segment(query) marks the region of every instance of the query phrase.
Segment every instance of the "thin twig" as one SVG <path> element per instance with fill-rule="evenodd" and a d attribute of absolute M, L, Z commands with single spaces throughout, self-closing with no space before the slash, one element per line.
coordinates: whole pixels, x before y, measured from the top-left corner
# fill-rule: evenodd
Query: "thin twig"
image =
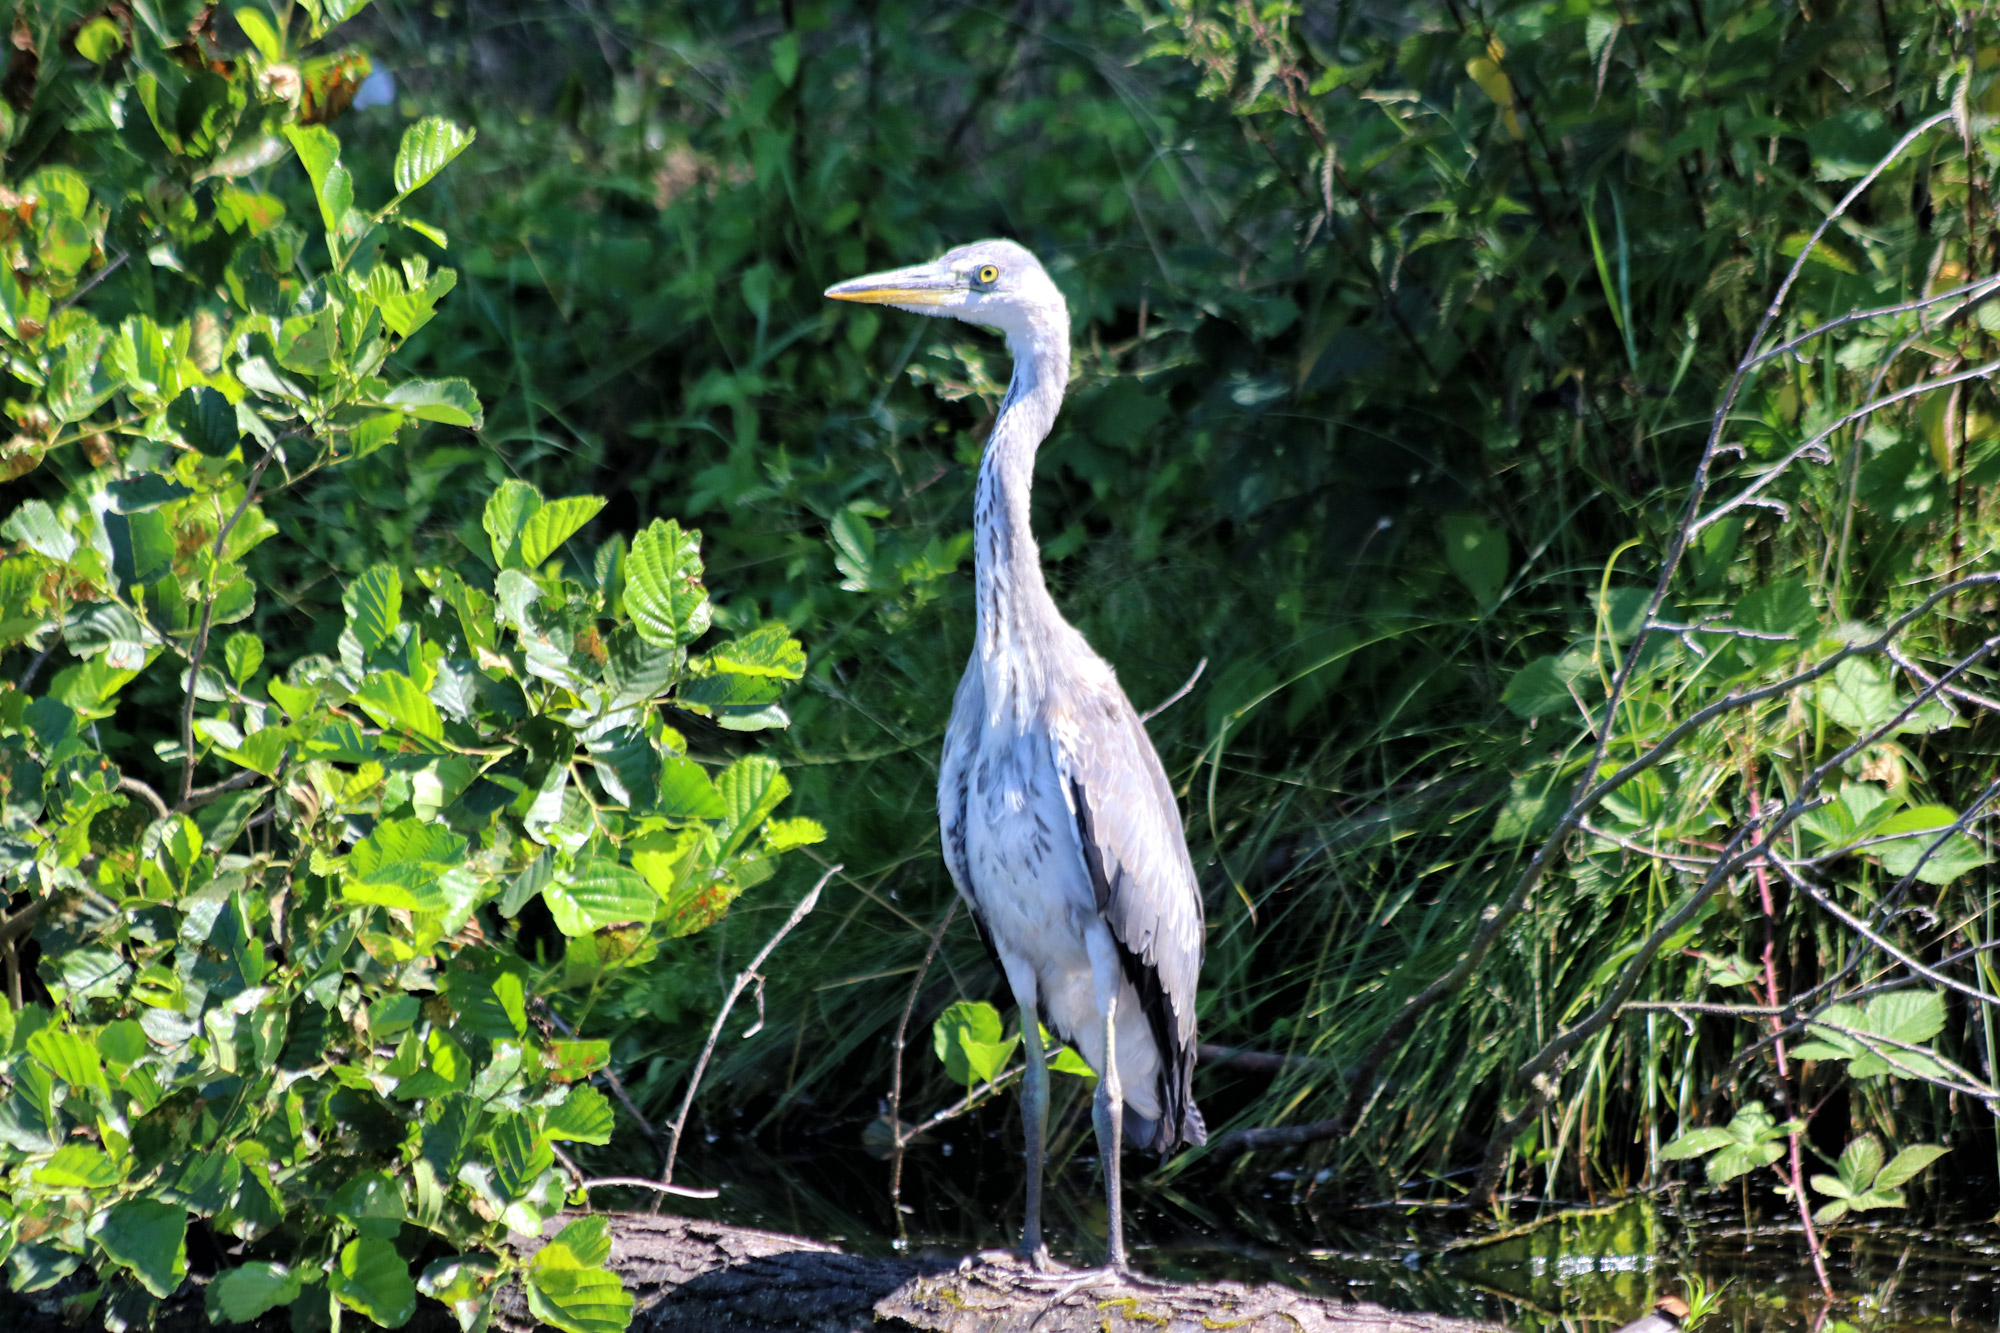
<path fill-rule="evenodd" d="M 190 792 L 176 805 L 175 809 L 182 812 L 203 806 L 229 792 L 253 785 L 261 779 L 261 775 L 251 770 L 243 770 L 222 781 L 197 788 Z"/>
<path fill-rule="evenodd" d="M 1205 656 L 1199 660 L 1191 676 L 1173 693 L 1152 708 L 1140 714 L 1139 719 L 1142 724 L 1161 714 L 1176 703 L 1190 692 L 1205 670 L 1208 660 Z"/>
<path fill-rule="evenodd" d="M 199 670 L 207 648 L 217 590 L 211 585 L 204 596 L 201 620 L 188 660 L 186 695 L 182 711 L 181 730 L 183 761 L 180 801 L 184 804 L 193 795 L 196 752 L 194 744 L 193 719 Z M 220 562 L 228 537 L 257 496 L 259 483 L 266 468 L 277 452 L 275 443 L 265 449 L 246 481 L 244 495 L 227 521 L 220 526 L 212 546 L 211 569 Z"/>
<path fill-rule="evenodd" d="M 55 644 L 51 641 L 51 645 L 39 651 L 31 661 L 17 682 L 16 689 L 23 694 L 29 690 L 42 667 L 54 651 Z"/>
<path fill-rule="evenodd" d="M 167 819 L 172 813 L 164 800 L 151 786 L 140 780 L 129 776 L 121 776 L 116 789 L 142 797 L 147 803 L 151 805 L 160 819 Z"/>
<path fill-rule="evenodd" d="M 1620 1007 L 1620 1013 L 1631 1012 L 1659 1011 L 1677 1014 L 1689 1013 L 1707 1015 L 1755 1018 L 1789 1016 L 1794 1010 L 1785 1006 L 1742 1005 L 1734 1004 L 1679 1001 L 1628 1001 Z"/>
<path fill-rule="evenodd" d="M 910 1131 L 905 1139 L 912 1141 L 941 1125 L 967 1112 L 984 1100 L 1018 1080 L 1025 1073 L 1025 1064 L 1012 1066 L 982 1085 L 969 1090 L 965 1096 L 933 1115 Z"/>
<path fill-rule="evenodd" d="M 685 1096 L 671 1129 L 661 1183 L 670 1185 L 680 1143 L 695 1095 L 734 1003 L 752 983 L 761 980 L 758 970 L 783 939 L 813 910 L 826 883 L 844 867 L 838 864 L 829 868 L 795 907 L 786 921 L 736 977 L 712 1026 L 701 1054 L 691 1074 Z"/>
<path fill-rule="evenodd" d="M 893 1142 L 893 1156 L 890 1181 L 892 1208 L 901 1235 L 904 1226 L 900 1195 L 905 1148 L 913 1136 L 903 1134 L 900 1113 L 907 1031 L 921 987 L 940 947 L 942 937 L 958 910 L 959 900 L 955 893 L 950 905 L 931 934 L 926 952 L 909 989 L 893 1043 L 892 1082 L 887 1116 Z"/>
<path fill-rule="evenodd" d="M 639 1177 L 615 1176 L 581 1180 L 577 1188 L 585 1192 L 601 1187 L 617 1187 L 646 1190 L 688 1198 L 709 1199 L 719 1198 L 719 1189 L 691 1187 Z"/>

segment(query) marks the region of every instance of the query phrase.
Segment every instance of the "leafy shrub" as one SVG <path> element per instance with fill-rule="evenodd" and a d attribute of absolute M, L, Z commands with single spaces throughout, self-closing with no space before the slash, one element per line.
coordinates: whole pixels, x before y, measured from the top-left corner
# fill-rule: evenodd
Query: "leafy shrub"
<path fill-rule="evenodd" d="M 403 134 L 387 204 L 363 205 L 324 101 L 366 68 L 358 56 L 300 57 L 340 14 L 309 2 L 303 34 L 250 7 L 237 12 L 251 50 L 220 49 L 204 7 L 140 4 L 67 35 L 64 12 L 36 12 L 25 30 L 33 104 L 4 118 L 17 168 L 0 219 L 14 277 L 0 284 L 0 339 L 18 433 L 5 450 L 22 496 L 0 524 L 0 642 L 26 669 L 0 688 L 0 964 L 0 1254 L 14 1292 L 45 1290 L 87 1264 L 101 1281 L 73 1298 L 115 1328 L 142 1327 L 197 1262 L 220 1263 L 205 1296 L 218 1323 L 288 1306 L 310 1328 L 350 1310 L 389 1327 L 409 1319 L 421 1291 L 476 1327 L 504 1277 L 519 1276 L 537 1316 L 568 1330 L 622 1327 L 632 1302 L 609 1270 L 602 1219 L 576 1221 L 525 1265 L 502 1244 L 509 1230 L 538 1233 L 579 1182 L 562 1144 L 605 1144 L 613 1112 L 590 1078 L 609 1061 L 609 1042 L 574 1035 L 548 997 L 594 989 L 717 920 L 788 851 L 823 836 L 813 821 L 771 817 L 790 789 L 773 759 L 746 753 L 711 777 L 667 718 L 669 709 L 735 733 L 785 726 L 781 697 L 804 668 L 801 646 L 779 625 L 714 637 L 697 535 L 667 521 L 586 547 L 579 534 L 604 503 L 508 481 L 486 498 L 477 542 L 408 568 L 376 562 L 345 585 L 335 650 L 307 654 L 254 628 L 299 533 L 281 531 L 265 504 L 430 423 L 476 428 L 482 405 L 466 381 L 409 377 L 396 355 L 457 281 L 429 260 L 445 237 L 407 208 L 473 138 L 454 124 L 425 118 Z M 278 193 L 296 158 L 317 216 L 302 226 Z"/>

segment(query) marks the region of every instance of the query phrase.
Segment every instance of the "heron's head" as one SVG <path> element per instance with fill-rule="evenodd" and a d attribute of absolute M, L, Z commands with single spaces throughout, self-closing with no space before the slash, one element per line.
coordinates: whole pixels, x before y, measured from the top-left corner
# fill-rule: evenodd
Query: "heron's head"
<path fill-rule="evenodd" d="M 828 288 L 824 294 L 832 299 L 893 306 L 923 315 L 951 317 L 1001 330 L 1012 340 L 1055 329 L 1067 340 L 1068 322 L 1065 300 L 1034 255 L 1013 241 L 995 239 L 958 246 L 934 261 L 851 279 Z"/>

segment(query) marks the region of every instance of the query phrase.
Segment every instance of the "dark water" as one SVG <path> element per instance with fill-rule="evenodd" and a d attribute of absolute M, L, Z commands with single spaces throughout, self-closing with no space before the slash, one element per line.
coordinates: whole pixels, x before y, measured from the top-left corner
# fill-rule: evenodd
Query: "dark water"
<path fill-rule="evenodd" d="M 1832 1333 L 2000 1327 L 2000 1227 L 1989 1221 L 1881 1211 L 1823 1237 L 1836 1302 L 1821 1298 L 1795 1214 L 1787 1221 L 1766 1180 L 1750 1194 L 1675 1189 L 1596 1208 L 1510 1202 L 1511 1229 L 1472 1220 L 1448 1201 L 1341 1199 L 1290 1176 L 1282 1159 L 1268 1159 L 1264 1174 L 1196 1170 L 1165 1181 L 1147 1176 L 1147 1158 L 1127 1162 L 1128 1241 L 1138 1268 L 1163 1278 L 1271 1281 L 1324 1295 L 1504 1323 L 1518 1329 L 1604 1333 L 1648 1310 L 1659 1295 L 1687 1293 L 1689 1279 L 1721 1291 L 1721 1304 L 1698 1333 Z M 1015 1243 L 1022 1210 L 1019 1147 L 1010 1117 L 994 1115 L 911 1148 L 905 1157 L 900 1237 L 890 1202 L 890 1163 L 860 1149 L 816 1143 L 777 1152 L 747 1137 L 694 1146 L 679 1181 L 721 1188 L 718 1200 L 671 1200 L 673 1212 L 837 1241 L 853 1251 L 956 1254 Z M 1051 1250 L 1070 1263 L 1101 1260 L 1104 1212 L 1089 1139 L 1075 1131 L 1054 1136 L 1045 1212 Z"/>

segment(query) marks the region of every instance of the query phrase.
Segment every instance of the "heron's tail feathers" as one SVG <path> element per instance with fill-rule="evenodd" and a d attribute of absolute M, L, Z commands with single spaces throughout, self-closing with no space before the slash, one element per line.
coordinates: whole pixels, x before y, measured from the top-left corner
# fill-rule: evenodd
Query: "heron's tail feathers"
<path fill-rule="evenodd" d="M 1179 1137 L 1181 1144 L 1185 1146 L 1200 1146 L 1207 1142 L 1208 1132 L 1199 1108 L 1190 1100 L 1185 1104 Z"/>
<path fill-rule="evenodd" d="M 1164 1119 L 1141 1115 L 1128 1102 L 1126 1108 L 1125 1129 L 1127 1141 L 1136 1148 L 1158 1152 L 1163 1158 L 1181 1147 L 1199 1146 L 1207 1142 L 1208 1132 L 1200 1110 L 1189 1100 L 1180 1105 L 1177 1124 L 1171 1117 Z"/>

